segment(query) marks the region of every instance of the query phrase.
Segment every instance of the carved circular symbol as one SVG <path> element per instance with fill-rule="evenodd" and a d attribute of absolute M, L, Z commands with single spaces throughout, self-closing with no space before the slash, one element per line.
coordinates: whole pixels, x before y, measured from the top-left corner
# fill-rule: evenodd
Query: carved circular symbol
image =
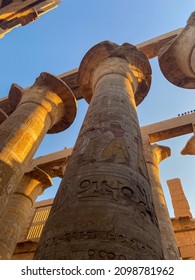
<path fill-rule="evenodd" d="M 83 189 L 85 189 L 89 187 L 90 185 L 90 181 L 88 180 L 83 180 L 80 184 L 80 188 Z"/>
<path fill-rule="evenodd" d="M 89 250 L 88 251 L 88 255 L 91 257 L 95 255 L 95 250 L 91 249 Z"/>
<path fill-rule="evenodd" d="M 129 198 L 131 198 L 133 196 L 133 192 L 130 188 L 126 187 L 123 187 L 122 190 L 123 195 Z"/>

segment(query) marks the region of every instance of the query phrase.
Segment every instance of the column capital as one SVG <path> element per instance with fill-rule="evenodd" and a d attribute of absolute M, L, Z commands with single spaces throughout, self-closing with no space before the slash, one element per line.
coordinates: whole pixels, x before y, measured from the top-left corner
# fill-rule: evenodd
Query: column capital
<path fill-rule="evenodd" d="M 8 95 L 8 99 L 9 103 L 10 106 L 12 111 L 14 111 L 20 102 L 25 91 L 22 87 L 15 83 L 13 83 L 10 88 Z"/>
<path fill-rule="evenodd" d="M 195 12 L 193 12 L 189 18 L 186 25 L 178 36 L 169 42 L 164 46 L 160 50 L 158 58 L 160 67 L 163 74 L 167 79 L 171 83 L 179 87 L 191 89 L 195 89 L 195 49 L 194 45 L 195 29 Z"/>
<path fill-rule="evenodd" d="M 77 103 L 73 93 L 67 85 L 60 79 L 46 72 L 42 72 L 36 80 L 34 84 L 28 88 L 24 89 L 16 84 L 12 84 L 8 95 L 10 105 L 13 110 L 25 103 L 35 103 L 39 104 L 47 110 L 51 118 L 52 124 L 50 128 L 47 133 L 57 133 L 62 131 L 66 129 L 71 125 L 75 118 L 77 109 Z M 55 107 L 53 111 L 51 113 L 51 106 Z"/>
<path fill-rule="evenodd" d="M 15 192 L 16 194 L 20 194 L 25 196 L 29 198 L 33 204 L 36 199 L 38 195 L 40 195 L 44 192 L 46 188 L 50 187 L 52 184 L 53 183 L 51 178 L 46 172 L 41 169 L 37 167 L 35 167 L 31 170 L 27 171 L 21 180 Z"/>
<path fill-rule="evenodd" d="M 81 62 L 79 69 L 79 81 L 82 94 L 87 102 L 90 102 L 93 94 L 93 89 L 98 80 L 104 76 L 110 74 L 117 74 L 122 75 L 130 80 L 131 83 L 133 83 L 136 105 L 140 104 L 147 94 L 149 90 L 151 82 L 151 68 L 148 60 L 142 52 L 138 51 L 136 47 L 128 43 L 124 43 L 123 45 L 118 45 L 109 41 L 103 41 L 90 49 L 86 54 Z"/>
<path fill-rule="evenodd" d="M 184 148 L 182 149 L 181 154 L 184 155 L 195 155 L 195 133 L 187 142 Z"/>
<path fill-rule="evenodd" d="M 0 109 L 0 123 L 1 123 L 8 118 L 8 116 L 5 111 L 1 108 Z"/>
<path fill-rule="evenodd" d="M 162 161 L 167 158 L 171 156 L 171 149 L 169 147 L 156 144 L 151 145 L 150 143 L 146 142 L 144 142 L 144 149 L 146 161 L 147 163 L 151 163 L 157 165 Z"/>

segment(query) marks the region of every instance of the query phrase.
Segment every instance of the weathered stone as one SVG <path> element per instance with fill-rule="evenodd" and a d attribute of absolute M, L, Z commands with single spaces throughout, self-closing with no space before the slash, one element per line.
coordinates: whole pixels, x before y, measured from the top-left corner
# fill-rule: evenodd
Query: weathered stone
<path fill-rule="evenodd" d="M 6 207 L 3 212 L 1 216 L 0 223 L 0 259 L 11 259 L 14 250 L 24 225 L 28 219 L 29 213 L 36 199 L 39 195 L 43 193 L 46 188 L 52 185 L 52 181 L 50 177 L 46 173 L 40 169 L 36 168 L 30 172 L 25 174 L 19 184 L 16 190 L 9 200 Z"/>
<path fill-rule="evenodd" d="M 193 12 L 187 22 L 186 26 L 177 37 L 172 40 L 162 47 L 159 53 L 159 63 L 161 70 L 164 75 L 169 81 L 175 85 L 183 88 L 194 89 L 195 87 L 195 49 L 194 45 L 195 29 L 195 12 Z"/>
<path fill-rule="evenodd" d="M 82 61 L 79 69 L 80 83 L 83 96 L 90 104 L 76 143 L 66 168 L 65 174 L 53 204 L 50 216 L 43 231 L 38 249 L 35 255 L 35 259 L 163 259 L 160 236 L 153 204 L 151 189 L 149 182 L 136 110 L 136 104 L 141 102 L 149 90 L 151 77 L 151 70 L 147 58 L 133 46 L 127 43 L 121 46 L 105 41 L 95 46 L 87 53 Z"/>
<path fill-rule="evenodd" d="M 175 217 L 178 218 L 187 217 L 192 218 L 192 214 L 191 214 L 189 205 L 184 193 L 183 190 L 180 179 L 176 178 L 174 179 L 168 180 L 167 182 L 171 196 L 172 200 L 172 203 L 174 210 Z"/>
<path fill-rule="evenodd" d="M 39 18 L 39 17 L 52 9 L 56 8 L 57 6 L 61 1 L 59 0 L 0 0 L 0 38 L 4 36 L 7 32 L 11 31 L 12 29 L 21 25 L 25 25 Z"/>
<path fill-rule="evenodd" d="M 65 83 L 49 73 L 42 73 L 33 85 L 27 89 L 20 102 L 13 114 L 1 124 L 0 129 L 0 212 L 2 211 L 12 193 L 14 192 L 18 184 L 25 172 L 42 140 L 47 132 L 52 133 L 59 132 L 69 127 L 75 118 L 76 112 L 76 101 L 72 93 Z"/>
<path fill-rule="evenodd" d="M 195 220 L 192 216 L 189 205 L 187 199 L 184 194 L 180 179 L 176 178 L 167 181 L 171 196 L 175 215 L 176 216 L 171 219 L 176 239 L 177 243 L 181 256 L 183 260 L 195 260 Z"/>
<path fill-rule="evenodd" d="M 195 135 L 193 135 L 187 142 L 184 148 L 182 149 L 181 154 L 184 155 L 195 155 Z"/>
<path fill-rule="evenodd" d="M 160 231 L 161 235 L 164 257 L 168 260 L 172 260 L 179 259 L 179 254 L 174 234 L 166 202 L 160 180 L 159 172 L 159 165 L 161 161 L 162 161 L 171 155 L 171 151 L 169 147 L 159 145 L 155 144 L 151 145 L 151 144 L 145 141 L 144 144 L 144 148 L 145 156 L 147 167 L 149 174 L 150 183 L 152 188 L 153 200 L 156 213 Z"/>

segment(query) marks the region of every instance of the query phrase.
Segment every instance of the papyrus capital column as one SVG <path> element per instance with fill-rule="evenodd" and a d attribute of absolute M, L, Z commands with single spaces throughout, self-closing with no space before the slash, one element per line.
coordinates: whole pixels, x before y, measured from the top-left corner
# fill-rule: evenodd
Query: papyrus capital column
<path fill-rule="evenodd" d="M 48 174 L 42 170 L 38 168 L 34 168 L 33 170 L 25 174 L 21 180 L 16 190 L 12 195 L 2 213 L 2 216 L 0 220 L 0 259 L 11 259 L 14 250 L 23 228 L 28 219 L 29 213 L 37 197 L 43 193 L 45 189 L 52 185 L 52 181 Z"/>
<path fill-rule="evenodd" d="M 79 69 L 79 81 L 84 98 L 90 103 L 87 113 L 71 156 L 69 160 L 49 217 L 42 234 L 38 249 L 35 255 L 35 259 L 159 259 L 163 258 L 159 231 L 152 201 L 152 196 L 144 155 L 139 124 L 136 112 L 136 104 L 141 102 L 149 90 L 151 78 L 151 69 L 147 58 L 133 46 L 129 44 L 117 45 L 106 40 L 90 49 L 83 59 Z"/>
<path fill-rule="evenodd" d="M 152 188 L 153 200 L 159 226 L 163 247 L 163 251 L 165 259 L 170 260 L 179 259 L 179 254 L 174 234 L 171 222 L 164 195 L 162 187 L 160 180 L 159 171 L 159 166 L 160 162 L 167 158 L 171 156 L 171 151 L 169 147 L 155 144 L 151 145 L 149 142 L 145 141 L 144 144 L 144 149 L 147 166 L 149 174 L 150 182 Z"/>
<path fill-rule="evenodd" d="M 195 155 L 195 133 L 187 142 L 184 148 L 182 149 L 181 154 L 184 155 Z"/>
<path fill-rule="evenodd" d="M 183 88 L 194 89 L 195 87 L 195 48 L 194 44 L 195 32 L 195 12 L 193 12 L 189 18 L 186 25 L 176 38 L 175 38 L 169 42 L 164 46 L 162 48 L 159 53 L 159 64 L 162 72 L 167 79 L 168 80 L 175 85 Z"/>
<path fill-rule="evenodd" d="M 80 65 L 79 72 L 79 76 L 80 86 L 83 96 L 88 103 L 90 102 L 97 84 L 100 79 L 105 77 L 105 79 L 107 75 L 118 75 L 118 77 L 125 77 L 124 82 L 129 80 L 129 84 L 127 86 L 133 87 L 133 91 L 135 98 L 136 105 L 139 105 L 143 100 L 147 94 L 150 87 L 151 81 L 151 69 L 148 61 L 143 53 L 138 51 L 135 46 L 125 42 L 122 46 L 112 43 L 108 41 L 104 41 L 94 46 L 84 57 Z"/>
<path fill-rule="evenodd" d="M 35 83 L 21 94 L 21 98 L 17 99 L 19 103 L 15 111 L 0 125 L 0 213 L 6 204 L 7 200 L 14 191 L 26 170 L 31 160 L 44 137 L 46 133 L 54 133 L 62 131 L 70 126 L 75 117 L 76 111 L 76 101 L 71 91 L 63 81 L 48 73 L 42 73 L 39 78 L 36 79 Z M 14 98 L 16 90 L 12 95 L 11 91 L 9 98 Z M 17 89 L 19 92 L 20 88 Z"/>

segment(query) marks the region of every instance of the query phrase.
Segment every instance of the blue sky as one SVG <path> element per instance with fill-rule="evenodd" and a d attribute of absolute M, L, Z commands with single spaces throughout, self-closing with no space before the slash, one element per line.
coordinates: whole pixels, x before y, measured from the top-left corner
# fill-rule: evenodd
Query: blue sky
<path fill-rule="evenodd" d="M 85 53 L 94 45 L 104 40 L 109 40 L 119 44 L 126 42 L 137 44 L 178 28 L 183 27 L 195 6 L 192 0 L 135 1 L 125 0 L 100 0 L 96 1 L 86 0 L 79 1 L 63 0 L 58 8 L 44 15 L 38 20 L 26 26 L 17 28 L 13 30 L 0 40 L 1 65 L 0 72 L 0 97 L 7 96 L 11 83 L 16 83 L 23 87 L 31 85 L 41 72 L 45 71 L 57 75 L 78 67 Z M 151 90 L 146 98 L 138 108 L 139 121 L 141 126 L 175 117 L 180 113 L 195 109 L 195 90 L 184 90 L 169 83 L 164 77 L 159 69 L 157 58 L 150 61 L 152 67 L 153 75 Z M 172 149 L 172 157 L 161 163 L 161 180 L 171 216 L 173 216 L 173 212 L 166 180 L 174 178 L 180 178 L 186 195 L 190 203 L 191 211 L 195 218 L 195 174 L 194 170 L 195 162 L 195 156 L 181 156 L 180 152 L 191 135 L 187 135 L 159 143 L 168 146 Z M 58 151 L 64 148 L 73 146 L 88 106 L 86 102 L 83 100 L 78 102 L 79 107 L 76 120 L 68 130 L 59 134 L 47 135 L 37 151 L 35 157 Z M 54 184 L 52 188 L 48 189 L 40 199 L 53 197 L 59 184 L 59 179 L 54 179 Z"/>

